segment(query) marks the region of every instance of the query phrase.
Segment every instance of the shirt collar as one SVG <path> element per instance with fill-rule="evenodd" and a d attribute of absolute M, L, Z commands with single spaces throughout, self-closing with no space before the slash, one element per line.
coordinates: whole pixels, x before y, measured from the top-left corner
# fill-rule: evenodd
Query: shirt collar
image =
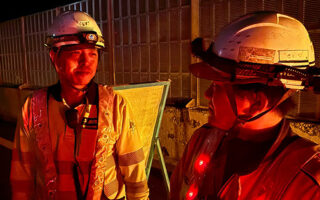
<path fill-rule="evenodd" d="M 86 96 L 88 99 L 89 104 L 94 105 L 98 105 L 98 84 L 93 81 L 92 80 L 89 84 L 88 92 L 87 92 Z M 56 101 L 61 102 L 62 102 L 61 93 L 61 85 L 59 81 L 58 82 L 58 83 L 49 87 L 48 89 L 48 93 L 52 95 Z"/>

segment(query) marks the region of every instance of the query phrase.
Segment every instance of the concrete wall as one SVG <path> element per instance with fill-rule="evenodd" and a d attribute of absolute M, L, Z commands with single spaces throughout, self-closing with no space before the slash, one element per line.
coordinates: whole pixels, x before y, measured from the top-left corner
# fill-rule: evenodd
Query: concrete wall
<path fill-rule="evenodd" d="M 195 130 L 205 123 L 207 122 L 207 118 L 208 114 L 207 110 L 198 108 L 194 109 L 190 108 L 178 108 L 170 106 L 167 106 L 164 111 L 162 122 L 160 129 L 159 136 L 162 148 L 162 151 L 169 171 L 171 171 L 173 166 L 175 166 L 177 162 L 181 157 L 183 153 L 185 146 L 189 140 Z M 155 155 L 156 160 L 158 155 Z"/>

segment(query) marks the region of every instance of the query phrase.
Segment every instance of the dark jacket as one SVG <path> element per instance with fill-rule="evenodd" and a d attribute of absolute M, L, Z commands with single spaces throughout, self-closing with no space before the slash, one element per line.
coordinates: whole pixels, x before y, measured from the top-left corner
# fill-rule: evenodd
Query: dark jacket
<path fill-rule="evenodd" d="M 236 138 L 231 138 L 229 133 L 207 125 L 205 125 L 196 131 L 190 140 L 181 159 L 178 164 L 171 177 L 171 190 L 170 199 L 175 200 L 186 199 L 190 200 L 203 199 L 225 199 L 229 200 L 242 199 L 248 200 L 267 199 L 277 200 L 308 199 L 320 199 L 320 155 L 317 145 L 292 134 L 288 122 L 284 121 L 278 135 L 270 144 L 266 143 L 259 146 L 253 146 L 252 151 L 242 152 L 248 145 L 244 141 L 239 142 Z M 243 148 L 236 147 L 240 143 Z M 246 159 L 250 157 L 253 159 Z"/>

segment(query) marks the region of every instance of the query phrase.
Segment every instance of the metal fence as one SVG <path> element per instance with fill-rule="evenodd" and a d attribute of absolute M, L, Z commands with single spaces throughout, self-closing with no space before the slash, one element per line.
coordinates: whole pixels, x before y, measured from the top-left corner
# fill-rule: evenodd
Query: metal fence
<path fill-rule="evenodd" d="M 113 45 L 114 51 L 116 84 L 121 84 L 135 82 L 142 82 L 172 79 L 172 84 L 170 95 L 172 97 L 190 97 L 190 75 L 188 71 L 188 66 L 190 62 L 190 52 L 188 49 L 190 38 L 190 1 L 167 1 L 163 0 L 159 1 L 131 0 L 114 0 L 112 4 Z M 12 84 L 16 85 L 28 82 L 28 84 L 34 87 L 45 86 L 55 83 L 57 78 L 49 59 L 47 50 L 43 45 L 45 38 L 45 31 L 52 22 L 53 18 L 60 12 L 68 10 L 79 10 L 87 12 L 96 20 L 102 31 L 108 46 L 111 40 L 107 40 L 108 36 L 108 1 L 104 0 L 86 0 L 50 10 L 0 24 L 1 36 L 0 43 L 1 49 L 0 53 L 1 63 L 1 84 Z M 109 51 L 105 51 L 102 55 L 96 77 L 96 81 L 102 83 L 111 84 L 110 73 Z M 22 38 L 26 41 L 23 46 Z M 13 22 L 18 28 L 12 26 Z M 16 34 L 11 34 L 12 30 Z M 26 50 L 23 50 L 24 45 Z"/>
<path fill-rule="evenodd" d="M 48 51 L 43 45 L 45 38 L 45 32 L 55 16 L 59 13 L 66 10 L 80 10 L 88 12 L 97 22 L 100 27 L 107 42 L 108 50 L 103 52 L 96 77 L 98 83 L 112 84 L 111 73 L 114 68 L 115 84 L 121 84 L 135 82 L 142 82 L 171 79 L 172 81 L 169 97 L 179 97 L 186 98 L 195 97 L 194 93 L 199 95 L 201 104 L 206 105 L 205 99 L 202 95 L 209 82 L 202 80 L 196 83 L 188 71 L 188 66 L 192 60 L 189 48 L 189 43 L 191 39 L 191 12 L 192 8 L 191 3 L 199 2 L 200 8 L 198 13 L 199 21 L 198 25 L 199 31 L 199 36 L 204 37 L 206 42 L 212 41 L 221 28 L 234 19 L 246 13 L 261 10 L 272 10 L 293 16 L 303 22 L 310 31 L 310 36 L 314 44 L 316 56 L 316 63 L 319 67 L 320 29 L 318 13 L 320 6 L 320 1 L 315 0 L 191 0 L 89 0 L 82 1 L 9 21 L 0 24 L 0 85 L 16 85 L 27 83 L 33 87 L 44 86 L 55 83 L 57 78 L 48 56 Z M 110 58 L 114 58 L 114 62 L 110 62 Z"/>
<path fill-rule="evenodd" d="M 22 46 L 22 28 L 21 23 L 19 18 L 15 20 L 11 20 L 1 24 L 0 33 L 0 49 L 1 75 L 0 80 L 2 83 L 19 84 L 23 83 L 24 79 L 24 52 Z"/>

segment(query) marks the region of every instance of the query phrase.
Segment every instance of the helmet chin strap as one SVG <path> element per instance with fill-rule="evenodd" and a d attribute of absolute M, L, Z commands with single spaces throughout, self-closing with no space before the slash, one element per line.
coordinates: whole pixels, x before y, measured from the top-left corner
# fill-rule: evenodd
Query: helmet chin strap
<path fill-rule="evenodd" d="M 266 114 L 274 109 L 291 96 L 293 96 L 291 95 L 297 91 L 297 90 L 290 89 L 285 92 L 280 99 L 276 102 L 268 109 L 256 115 L 249 118 L 242 118 L 238 115 L 237 106 L 235 98 L 235 94 L 231 84 L 226 84 L 224 86 L 226 90 L 227 97 L 231 106 L 233 112 L 236 118 L 233 125 L 229 130 L 231 130 L 238 126 L 240 124 L 245 124 L 245 123 L 254 121 L 260 118 Z"/>

